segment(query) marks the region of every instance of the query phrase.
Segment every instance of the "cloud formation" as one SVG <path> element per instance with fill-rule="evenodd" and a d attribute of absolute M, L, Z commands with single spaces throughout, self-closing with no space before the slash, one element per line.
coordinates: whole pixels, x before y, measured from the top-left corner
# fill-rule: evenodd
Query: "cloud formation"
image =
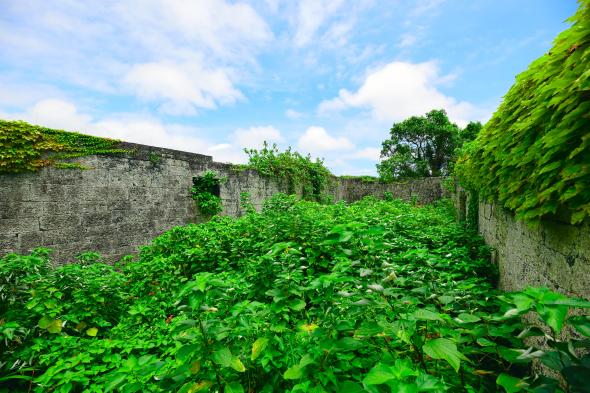
<path fill-rule="evenodd" d="M 298 144 L 298 148 L 306 152 L 314 154 L 321 154 L 327 152 L 334 151 L 351 150 L 356 146 L 348 139 L 344 137 L 335 137 L 330 135 L 324 128 L 316 126 L 311 126 L 299 137 Z"/>
<path fill-rule="evenodd" d="M 444 94 L 437 87 L 449 77 L 442 76 L 436 62 L 413 63 L 394 61 L 369 73 L 357 91 L 352 91 L 341 89 L 337 97 L 321 102 L 318 109 L 320 113 L 325 113 L 353 108 L 369 109 L 375 119 L 388 122 L 399 121 L 411 116 L 424 114 L 432 109 L 444 108 L 452 120 L 462 125 L 471 120 L 478 120 L 487 114 L 469 102 L 459 101 L 452 97 Z"/>

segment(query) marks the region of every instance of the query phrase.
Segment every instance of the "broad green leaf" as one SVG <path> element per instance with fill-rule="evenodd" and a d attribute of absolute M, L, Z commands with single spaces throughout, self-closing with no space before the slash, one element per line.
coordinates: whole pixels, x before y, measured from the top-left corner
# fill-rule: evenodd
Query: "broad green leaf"
<path fill-rule="evenodd" d="M 563 327 L 566 316 L 567 316 L 568 306 L 556 305 L 551 305 L 537 304 L 537 311 L 542 320 L 557 334 L 559 334 Z"/>
<path fill-rule="evenodd" d="M 294 365 L 286 370 L 283 375 L 284 380 L 285 379 L 300 379 L 303 375 L 303 371 L 301 366 L 299 365 Z"/>
<path fill-rule="evenodd" d="M 53 322 L 54 320 L 55 319 L 47 316 L 45 316 L 41 318 L 38 323 L 38 326 L 43 329 L 47 329 Z"/>
<path fill-rule="evenodd" d="M 576 316 L 568 319 L 567 323 L 575 328 L 578 332 L 587 337 L 590 337 L 590 316 Z"/>
<path fill-rule="evenodd" d="M 251 361 L 252 360 L 253 361 L 257 359 L 267 346 L 269 341 L 268 338 L 262 337 L 263 338 L 258 338 L 254 343 L 252 347 Z"/>
<path fill-rule="evenodd" d="M 244 393 L 244 389 L 241 384 L 237 382 L 233 382 L 225 385 L 225 392 L 228 393 Z"/>
<path fill-rule="evenodd" d="M 176 355 L 177 359 L 183 362 L 185 362 L 189 360 L 194 354 L 198 352 L 202 345 L 198 344 L 189 344 L 183 346 L 179 349 L 177 350 Z"/>
<path fill-rule="evenodd" d="M 461 313 L 454 319 L 456 320 L 460 323 L 472 323 L 480 321 L 481 319 L 480 317 L 470 314 L 465 313 Z"/>
<path fill-rule="evenodd" d="M 53 334 L 60 333 L 62 329 L 62 321 L 58 319 L 59 320 L 54 320 L 47 328 L 48 332 L 53 333 Z"/>
<path fill-rule="evenodd" d="M 230 367 L 233 357 L 229 348 L 225 347 L 215 352 L 214 351 L 212 358 L 214 362 L 224 367 Z"/>
<path fill-rule="evenodd" d="M 361 393 L 365 392 L 365 390 L 361 385 L 356 382 L 350 381 L 346 381 L 339 384 L 337 390 L 340 393 Z"/>
<path fill-rule="evenodd" d="M 245 372 L 246 368 L 238 357 L 233 357 L 230 362 L 230 367 L 239 372 Z"/>
<path fill-rule="evenodd" d="M 507 393 L 514 393 L 519 392 L 528 386 L 528 383 L 522 379 L 514 377 L 504 373 L 501 373 L 498 377 L 496 381 L 497 385 L 501 386 L 505 389 Z"/>
<path fill-rule="evenodd" d="M 383 384 L 391 380 L 395 379 L 395 374 L 392 372 L 391 367 L 381 363 L 377 363 L 366 375 L 362 382 L 366 385 L 376 385 Z"/>
<path fill-rule="evenodd" d="M 444 359 L 452 366 L 455 371 L 459 371 L 460 363 L 461 359 L 467 360 L 457 349 L 456 345 L 450 339 L 441 338 L 428 341 L 424 344 L 423 349 L 426 354 L 434 359 Z"/>
<path fill-rule="evenodd" d="M 288 303 L 289 308 L 290 308 L 295 311 L 300 311 L 306 308 L 306 302 L 301 299 L 295 299 L 297 300 L 293 300 Z"/>
<path fill-rule="evenodd" d="M 413 317 L 418 320 L 440 321 L 442 321 L 442 319 L 439 315 L 439 314 L 426 309 L 418 309 L 413 313 Z"/>

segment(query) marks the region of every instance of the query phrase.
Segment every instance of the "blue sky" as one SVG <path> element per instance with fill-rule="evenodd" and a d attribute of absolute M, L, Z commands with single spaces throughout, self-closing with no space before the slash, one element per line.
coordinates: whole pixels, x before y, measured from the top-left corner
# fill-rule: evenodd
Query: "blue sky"
<path fill-rule="evenodd" d="M 381 144 L 393 122 L 437 108 L 445 108 L 452 120 L 462 126 L 471 120 L 487 121 L 520 71 L 550 48 L 555 36 L 569 25 L 564 21 L 576 11 L 576 0 L 298 0 L 219 1 L 209 0 L 52 0 L 0 0 L 0 118 L 25 120 L 37 124 L 211 155 L 220 162 L 246 162 L 243 147 L 260 147 L 263 139 L 323 158 L 334 174 L 374 174 Z"/>

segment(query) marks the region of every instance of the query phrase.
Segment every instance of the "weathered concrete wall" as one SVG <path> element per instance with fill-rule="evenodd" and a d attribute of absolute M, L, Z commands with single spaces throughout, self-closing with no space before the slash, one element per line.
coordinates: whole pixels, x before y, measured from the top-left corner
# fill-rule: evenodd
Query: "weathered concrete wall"
<path fill-rule="evenodd" d="M 538 228 L 532 228 L 514 218 L 514 215 L 497 205 L 479 202 L 479 231 L 488 245 L 494 247 L 493 256 L 500 270 L 500 288 L 506 290 L 519 290 L 531 286 L 545 286 L 569 295 L 590 299 L 590 222 L 586 222 L 582 225 L 572 225 L 557 220 L 544 220 Z"/>
<path fill-rule="evenodd" d="M 0 175 L 0 257 L 10 252 L 25 253 L 36 247 L 54 248 L 54 262 L 59 263 L 71 262 L 75 256 L 84 251 L 97 251 L 112 260 L 137 251 L 138 247 L 149 243 L 152 238 L 175 226 L 204 221 L 206 217 L 200 215 L 190 194 L 193 177 L 210 170 L 227 179 L 220 187 L 224 215 L 241 216 L 240 193 L 247 192 L 256 208 L 260 209 L 264 201 L 276 193 L 288 191 L 287 184 L 279 179 L 263 177 L 253 170 L 234 171 L 232 165 L 213 162 L 210 156 L 201 155 L 134 144 L 125 144 L 125 148 L 134 149 L 136 153 L 117 156 L 92 156 L 75 160 L 90 170 L 44 168 L 38 173 L 11 175 Z M 423 179 L 412 182 L 396 184 L 366 183 L 359 179 L 332 178 L 327 191 L 335 200 L 355 201 L 366 195 L 381 197 L 386 190 L 396 197 L 426 203 L 439 199 L 443 193 L 440 179 Z"/>

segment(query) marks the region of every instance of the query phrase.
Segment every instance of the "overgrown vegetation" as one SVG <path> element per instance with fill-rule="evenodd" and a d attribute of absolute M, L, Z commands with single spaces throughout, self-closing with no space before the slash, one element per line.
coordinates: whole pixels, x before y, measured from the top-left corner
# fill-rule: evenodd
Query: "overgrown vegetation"
<path fill-rule="evenodd" d="M 478 190 L 483 198 L 497 200 L 506 207 L 516 212 L 516 217 L 534 225 L 545 216 L 562 210 L 571 215 L 570 221 L 574 224 L 581 222 L 590 214 L 590 121 L 590 0 L 580 0 L 579 10 L 570 20 L 572 26 L 557 37 L 551 50 L 531 64 L 527 70 L 517 76 L 516 82 L 505 96 L 503 102 L 475 141 L 467 147 L 457 164 L 457 174 L 465 188 Z"/>
<path fill-rule="evenodd" d="M 81 263 L 51 268 L 48 250 L 39 249 L 30 255 L 9 255 L 0 260 L 0 391 L 19 392 L 273 392 L 496 392 L 503 388 L 509 392 L 581 392 L 584 388 L 583 375 L 589 375 L 590 357 L 579 355 L 576 348 L 585 341 L 560 342 L 558 333 L 567 326 L 590 338 L 589 317 L 567 317 L 570 307 L 590 307 L 590 303 L 541 289 L 501 295 L 492 288 L 497 273 L 488 262 L 488 251 L 481 241 L 455 224 L 447 203 L 417 208 L 400 201 L 379 201 L 371 197 L 354 204 L 321 205 L 281 194 L 267 201 L 261 213 L 251 212 L 238 220 L 219 216 L 204 224 L 176 228 L 155 239 L 152 245 L 143 249 L 136 262 L 126 257 L 114 267 L 101 263 L 98 254 L 83 254 Z M 560 372 L 568 386 L 559 387 L 555 379 L 527 377 L 532 357 Z M 545 332 L 521 325 L 519 315 L 534 312 L 549 326 Z M 543 336 L 552 348 L 548 351 L 524 345 L 524 337 Z"/>
<path fill-rule="evenodd" d="M 281 152 L 275 144 L 271 146 L 266 141 L 261 150 L 253 149 L 245 149 L 246 154 L 250 157 L 247 165 L 243 166 L 238 166 L 238 169 L 256 169 L 261 175 L 281 178 L 287 182 L 288 186 L 288 194 L 295 194 L 301 188 L 302 196 L 305 200 L 323 201 L 326 188 L 329 180 L 332 175 L 326 167 L 321 159 L 317 158 L 313 161 L 310 155 L 304 156 L 297 152 L 292 151 L 290 147 L 286 150 Z"/>
<path fill-rule="evenodd" d="M 73 158 L 99 154 L 115 154 L 129 152 L 119 148 L 120 141 L 81 134 L 31 125 L 25 122 L 0 120 L 0 173 L 18 173 L 36 171 L 43 167 L 52 165 L 64 169 L 86 169 L 80 165 L 75 163 L 63 162 Z"/>
<path fill-rule="evenodd" d="M 220 179 L 213 171 L 206 171 L 200 176 L 193 178 L 193 186 L 191 189 L 191 196 L 196 202 L 198 208 L 201 213 L 211 216 L 219 213 L 223 210 L 222 201 L 220 197 L 220 182 L 225 179 Z"/>

